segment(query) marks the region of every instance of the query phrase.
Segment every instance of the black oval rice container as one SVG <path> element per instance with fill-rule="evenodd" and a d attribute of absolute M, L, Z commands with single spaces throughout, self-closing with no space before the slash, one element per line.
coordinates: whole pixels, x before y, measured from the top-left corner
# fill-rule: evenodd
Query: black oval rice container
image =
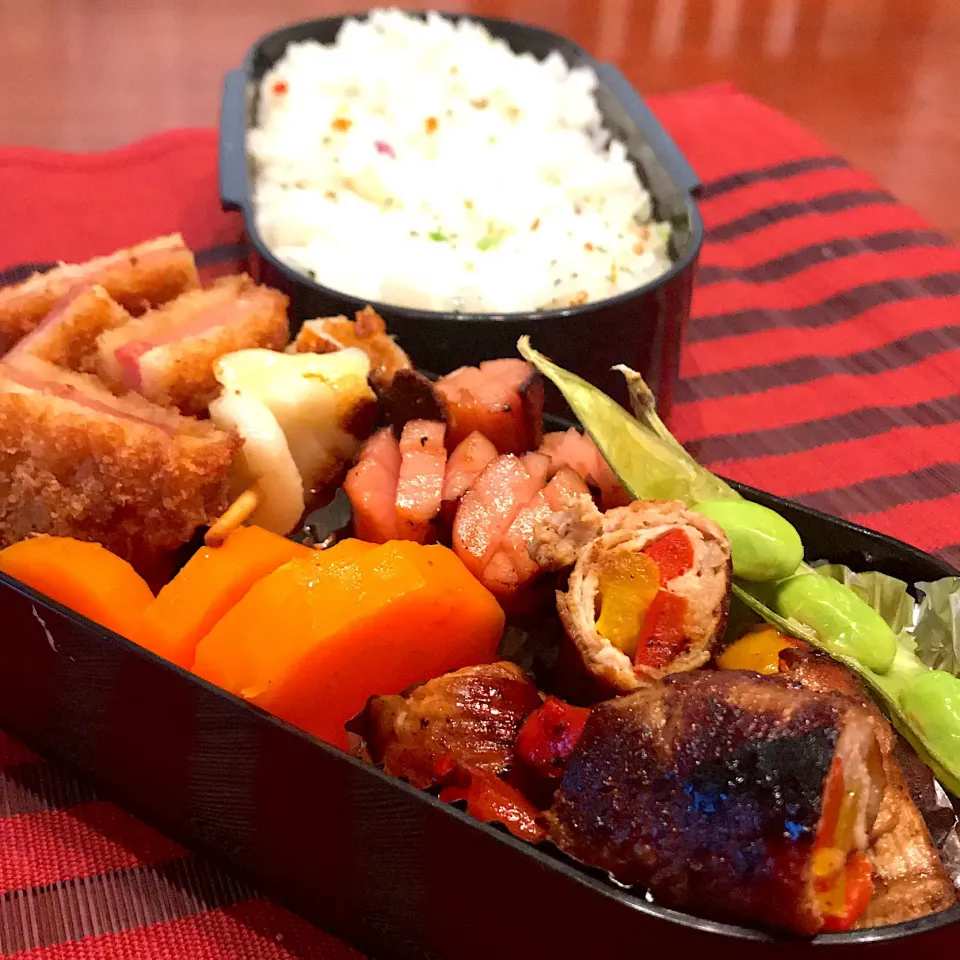
<path fill-rule="evenodd" d="M 476 17 L 493 35 L 506 41 L 517 53 L 529 52 L 541 59 L 557 49 L 571 65 L 589 65 L 599 77 L 598 102 L 607 128 L 623 141 L 653 199 L 656 218 L 671 222 L 673 266 L 666 274 L 641 288 L 603 301 L 560 310 L 506 315 L 444 313 L 373 304 L 417 366 L 441 373 L 489 359 L 515 355 L 517 338 L 529 333 L 535 347 L 626 404 L 624 380 L 609 368 L 624 361 L 640 371 L 657 396 L 661 415 L 668 416 L 679 369 L 680 351 L 689 314 L 694 275 L 704 231 L 694 198 L 699 186 L 695 173 L 638 94 L 613 65 L 602 64 L 568 39 L 538 28 L 506 20 Z M 342 314 L 351 316 L 366 303 L 314 282 L 276 259 L 257 231 L 252 202 L 252 177 L 246 149 L 246 133 L 256 119 L 260 81 L 291 43 L 311 39 L 332 44 L 345 17 L 334 17 L 295 24 L 265 36 L 250 48 L 241 67 L 225 76 L 220 127 L 220 191 L 223 208 L 242 211 L 252 249 L 251 270 L 258 279 L 285 292 L 291 299 L 291 318 L 295 323 L 313 317 Z M 567 412 L 558 393 L 548 396 L 547 410 L 561 415 Z"/>

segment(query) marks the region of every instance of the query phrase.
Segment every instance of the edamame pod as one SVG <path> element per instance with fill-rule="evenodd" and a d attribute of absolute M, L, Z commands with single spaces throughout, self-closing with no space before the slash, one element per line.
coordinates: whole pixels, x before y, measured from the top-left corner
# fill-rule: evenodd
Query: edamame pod
<path fill-rule="evenodd" d="M 853 658 L 861 664 L 880 674 L 886 673 L 893 663 L 897 646 L 894 634 L 883 618 L 845 585 L 816 573 L 795 575 L 774 586 L 771 606 L 777 614 L 809 625 L 816 633 L 827 651 L 843 657 Z"/>
<path fill-rule="evenodd" d="M 921 733 L 931 752 L 952 770 L 960 770 L 960 680 L 942 670 L 929 670 L 912 677 L 899 695 L 900 706 L 909 720 Z"/>
<path fill-rule="evenodd" d="M 750 581 L 764 581 L 781 580 L 795 573 L 803 559 L 803 544 L 795 528 L 776 512 L 762 505 L 745 500 L 724 499 L 707 501 L 694 505 L 695 511 L 715 521 L 724 531 L 730 543 L 734 575 Z"/>

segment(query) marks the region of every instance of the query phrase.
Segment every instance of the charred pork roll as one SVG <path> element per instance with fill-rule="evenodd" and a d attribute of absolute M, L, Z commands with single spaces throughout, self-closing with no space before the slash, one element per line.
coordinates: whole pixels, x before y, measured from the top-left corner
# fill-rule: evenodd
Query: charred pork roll
<path fill-rule="evenodd" d="M 421 790 L 443 782 L 457 768 L 499 776 L 507 772 L 512 764 L 516 737 L 527 716 L 541 705 L 540 696 L 534 684 L 519 667 L 506 661 L 461 669 L 424 683 L 405 695 L 372 697 L 368 704 L 361 725 L 362 744 L 355 744 L 354 753 L 366 756 L 392 775 L 406 779 Z"/>
<path fill-rule="evenodd" d="M 915 799 L 932 792 L 932 774 L 897 736 L 851 672 L 845 667 L 822 654 L 791 648 L 780 654 L 781 674 L 813 691 L 845 694 L 861 703 L 870 713 L 882 756 L 886 783 L 870 839 L 869 853 L 873 866 L 874 890 L 867 908 L 857 922 L 857 927 L 863 928 L 898 923 L 928 915 L 955 905 L 957 897 Z M 918 772 L 909 785 L 900 763 L 908 764 Z"/>
<path fill-rule="evenodd" d="M 871 887 L 871 865 L 865 853 L 884 787 L 883 763 L 869 711 L 846 697 L 812 692 L 780 680 L 738 671 L 696 672 L 670 677 L 668 681 L 594 707 L 577 744 L 548 818 L 551 836 L 560 848 L 584 863 L 606 870 L 622 883 L 646 887 L 658 902 L 673 908 L 726 920 L 754 921 L 806 935 L 851 927 L 868 903 Z"/>
<path fill-rule="evenodd" d="M 601 516 L 595 536 L 573 550 L 579 552 L 565 593 L 557 593 L 557 607 L 565 628 L 591 675 L 615 692 L 628 692 L 672 674 L 701 667 L 710 657 L 712 645 L 724 629 L 729 603 L 731 560 L 729 544 L 720 528 L 712 521 L 686 509 L 680 502 L 636 502 L 627 507 L 614 509 Z M 569 525 L 559 514 L 562 523 L 577 536 L 592 529 L 589 516 Z M 570 543 L 569 538 L 558 550 L 562 557 Z"/>

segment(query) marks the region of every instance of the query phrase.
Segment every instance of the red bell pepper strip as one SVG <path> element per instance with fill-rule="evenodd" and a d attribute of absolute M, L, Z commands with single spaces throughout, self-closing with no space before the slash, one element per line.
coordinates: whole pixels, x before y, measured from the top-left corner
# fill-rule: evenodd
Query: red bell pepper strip
<path fill-rule="evenodd" d="M 839 824 L 839 818 L 844 795 L 844 779 L 842 762 L 839 756 L 834 757 L 827 775 L 823 792 L 822 807 L 819 827 L 814 845 L 814 850 L 833 846 L 836 841 L 836 836 Z"/>
<path fill-rule="evenodd" d="M 548 778 L 559 779 L 564 775 L 566 764 L 578 741 L 590 712 L 587 708 L 573 706 L 553 697 L 548 697 L 543 705 L 529 715 L 520 730 L 515 745 L 517 755 L 528 765 Z"/>
<path fill-rule="evenodd" d="M 845 907 L 842 914 L 836 915 L 825 914 L 823 928 L 823 932 L 842 932 L 852 929 L 868 905 L 873 892 L 872 865 L 866 854 L 859 852 L 849 858 L 846 865 Z"/>
<path fill-rule="evenodd" d="M 649 668 L 660 669 L 668 665 L 676 656 L 682 652 L 686 644 L 684 622 L 687 606 L 687 599 L 661 589 L 651 604 L 646 613 L 634 659 L 635 666 L 644 666 Z"/>
<path fill-rule="evenodd" d="M 441 801 L 448 802 L 466 799 L 468 812 L 477 819 L 486 822 L 502 822 L 512 834 L 520 839 L 535 843 L 540 842 L 546 838 L 546 829 L 537 821 L 538 809 L 514 787 L 490 774 L 471 770 L 469 788 L 454 786 L 445 788 L 440 795 Z"/>
<path fill-rule="evenodd" d="M 694 566 L 694 557 L 693 546 L 688 535 L 681 530 L 675 528 L 660 537 L 643 550 L 643 553 L 655 561 L 660 569 L 660 583 L 662 587 L 675 578 L 689 571 Z"/>

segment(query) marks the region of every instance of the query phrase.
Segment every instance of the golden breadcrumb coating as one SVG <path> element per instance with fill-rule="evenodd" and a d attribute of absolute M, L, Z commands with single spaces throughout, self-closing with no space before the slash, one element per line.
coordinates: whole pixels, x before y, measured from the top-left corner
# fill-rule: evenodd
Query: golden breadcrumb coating
<path fill-rule="evenodd" d="M 214 361 L 228 353 L 249 348 L 284 349 L 289 339 L 286 297 L 277 291 L 256 285 L 246 274 L 220 278 L 210 288 L 191 291 L 118 329 L 106 332 L 99 338 L 97 371 L 103 381 L 117 393 L 123 393 L 132 386 L 116 356 L 117 349 L 137 341 L 148 344 L 155 338 L 176 334 L 177 328 L 184 328 L 184 336 L 146 350 L 137 361 L 141 381 L 134 388 L 139 394 L 160 405 L 177 408 L 186 415 L 202 415 L 220 390 L 213 371 Z M 202 329 L 205 317 L 210 318 L 211 326 Z M 191 327 L 198 321 L 202 327 L 191 333 Z"/>
<path fill-rule="evenodd" d="M 107 415 L 71 400 L 48 394 L 4 389 L 0 383 L 0 547 L 39 533 L 96 541 L 143 569 L 189 540 L 197 527 L 212 522 L 227 505 L 227 487 L 231 464 L 241 445 L 240 439 L 199 421 L 187 421 L 182 429 Z"/>
<path fill-rule="evenodd" d="M 200 286 L 193 253 L 185 247 L 182 236 L 173 233 L 82 264 L 64 264 L 45 273 L 38 273 L 19 284 L 0 290 L 0 353 L 6 352 L 22 337 L 31 332 L 54 306 L 78 284 L 98 284 L 125 309 L 136 314 L 175 298 L 185 291 Z"/>

